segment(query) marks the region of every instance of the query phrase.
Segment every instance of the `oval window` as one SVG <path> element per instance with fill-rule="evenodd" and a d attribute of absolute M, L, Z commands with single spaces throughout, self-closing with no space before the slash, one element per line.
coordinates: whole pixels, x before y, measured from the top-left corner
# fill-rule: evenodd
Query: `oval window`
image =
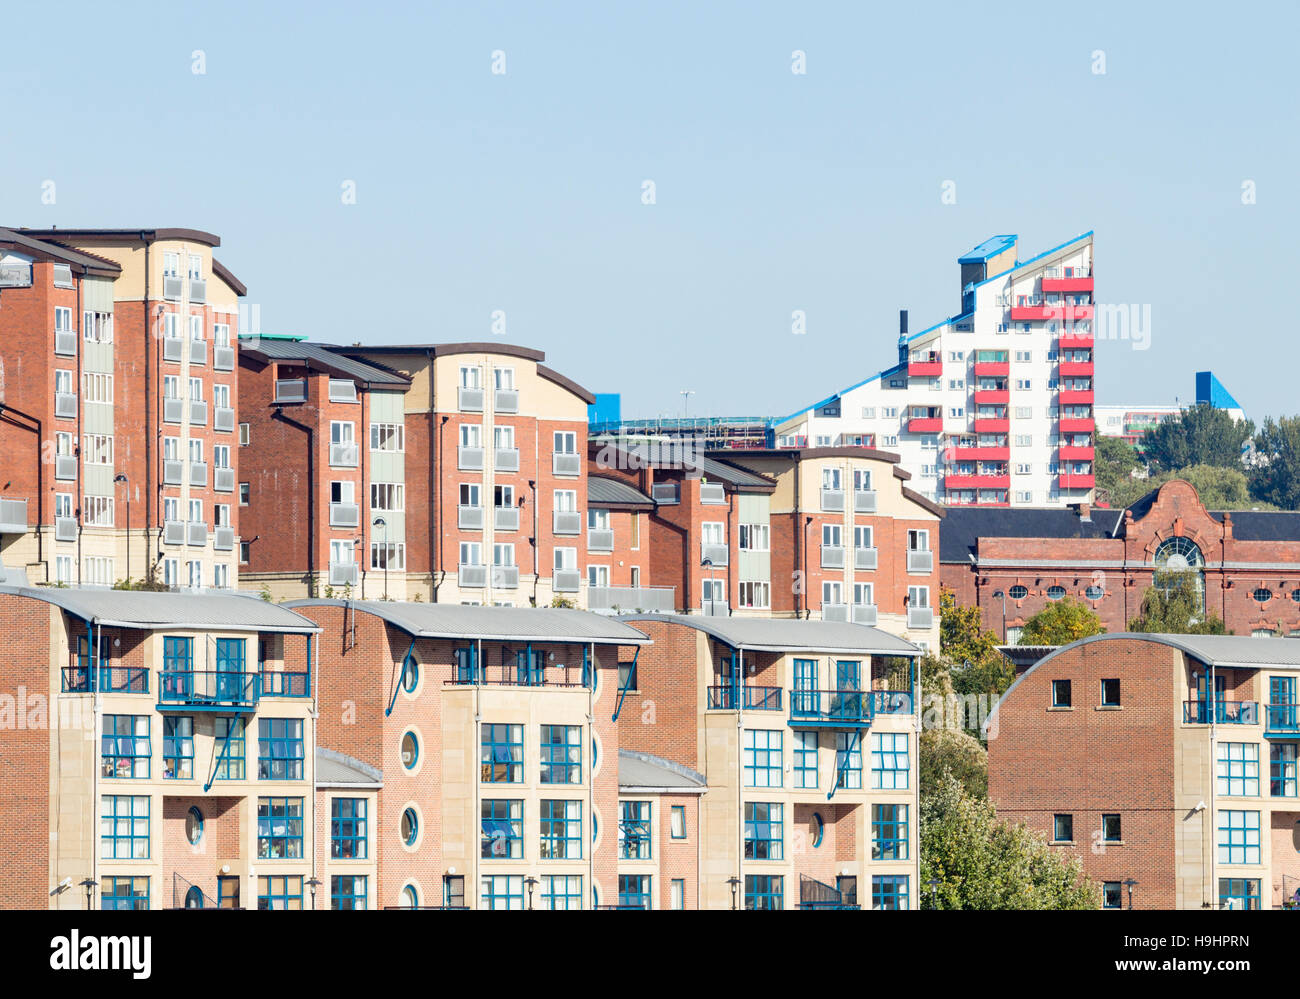
<path fill-rule="evenodd" d="M 419 826 L 418 816 L 414 807 L 409 807 L 404 810 L 401 820 L 400 829 L 401 838 L 405 845 L 413 846 L 418 836 Z"/>
<path fill-rule="evenodd" d="M 824 821 L 820 813 L 814 812 L 812 816 L 812 824 L 813 838 L 812 847 L 817 848 L 821 845 L 824 834 Z"/>
<path fill-rule="evenodd" d="M 1085 594 L 1089 600 L 1100 600 L 1104 595 L 1104 587 L 1097 585 L 1092 585 L 1086 589 Z"/>
<path fill-rule="evenodd" d="M 1272 598 L 1272 594 L 1270 590 L 1266 588 L 1257 588 L 1252 592 L 1253 599 L 1261 603 L 1267 602 Z"/>
<path fill-rule="evenodd" d="M 413 732 L 408 731 L 403 735 L 400 746 L 401 758 L 404 767 L 409 770 L 415 768 L 419 755 L 419 746 L 417 738 Z"/>
<path fill-rule="evenodd" d="M 192 846 L 198 844 L 203 837 L 204 821 L 201 811 L 196 806 L 190 808 L 187 814 L 185 829 L 187 839 Z"/>
<path fill-rule="evenodd" d="M 419 907 L 418 891 L 414 885 L 408 884 L 403 889 L 402 897 L 404 906 L 411 909 L 415 909 Z"/>
<path fill-rule="evenodd" d="M 419 664 L 413 655 L 408 655 L 405 661 L 403 671 L 403 688 L 408 693 L 413 693 L 418 685 L 419 679 Z"/>
<path fill-rule="evenodd" d="M 1008 594 L 1012 599 L 1024 599 L 1028 593 L 1027 587 L 1018 584 L 1013 586 L 1009 589 Z"/>
<path fill-rule="evenodd" d="M 1300 588 L 1298 588 L 1293 590 L 1291 594 L 1291 598 L 1293 602 L 1300 603 Z"/>
<path fill-rule="evenodd" d="M 1051 600 L 1060 600 L 1066 595 L 1066 591 L 1064 587 L 1057 585 L 1050 587 L 1047 591 L 1047 597 Z"/>

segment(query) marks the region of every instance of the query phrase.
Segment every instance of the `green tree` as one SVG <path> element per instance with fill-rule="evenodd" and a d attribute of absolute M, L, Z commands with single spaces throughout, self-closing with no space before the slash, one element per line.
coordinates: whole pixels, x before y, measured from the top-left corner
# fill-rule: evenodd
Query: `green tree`
<path fill-rule="evenodd" d="M 1192 572 L 1167 571 L 1155 575 L 1151 586 L 1145 590 L 1139 615 L 1128 622 L 1127 629 L 1132 632 L 1176 634 L 1228 634 L 1222 619 L 1212 612 L 1206 613 Z"/>
<path fill-rule="evenodd" d="M 1081 602 L 1068 597 L 1052 602 L 1025 623 L 1019 645 L 1063 645 L 1089 636 L 1103 633 L 1105 629 L 1098 615 Z"/>
<path fill-rule="evenodd" d="M 1140 447 L 1149 465 L 1155 472 L 1182 469 L 1198 463 L 1237 469 L 1241 467 L 1243 450 L 1255 432 L 1254 424 L 1247 420 L 1236 421 L 1224 410 L 1203 403 L 1184 409 L 1177 418 L 1166 420 L 1146 430 Z"/>
<path fill-rule="evenodd" d="M 959 782 L 965 793 L 975 798 L 986 798 L 988 782 L 987 763 L 987 751 L 978 739 L 960 730 L 944 728 L 925 728 L 918 738 L 919 794 L 922 800 L 933 794 L 939 793 L 944 781 L 951 776 Z"/>
<path fill-rule="evenodd" d="M 1111 492 L 1112 505 L 1118 507 L 1128 506 L 1147 493 L 1174 479 L 1185 480 L 1196 489 L 1202 503 L 1212 510 L 1275 509 L 1271 504 L 1252 497 L 1247 477 L 1242 470 L 1211 465 L 1199 464 L 1172 471 L 1161 472 L 1144 479 L 1131 479 L 1116 483 Z"/>
<path fill-rule="evenodd" d="M 982 627 L 981 612 L 977 607 L 959 606 L 952 591 L 941 587 L 940 600 L 940 651 L 951 677 L 953 688 L 957 694 L 988 694 L 996 698 L 1001 695 L 1014 680 L 1014 668 L 997 648 L 999 641 L 997 634 Z"/>
<path fill-rule="evenodd" d="M 1135 449 L 1121 438 L 1105 436 L 1096 437 L 1094 454 L 1095 494 L 1098 502 L 1108 502 L 1112 507 L 1127 506 L 1129 501 L 1117 497 L 1129 495 L 1135 481 L 1130 475 L 1141 463 Z"/>
<path fill-rule="evenodd" d="M 946 909 L 1000 910 L 1096 909 L 1100 902 L 1097 886 L 1084 877 L 1080 858 L 1057 852 L 1041 833 L 997 820 L 992 804 L 967 792 L 959 779 L 949 772 L 941 778 L 934 792 L 920 799 L 921 905 L 933 906 L 929 882 L 934 880 L 938 907 Z"/>
<path fill-rule="evenodd" d="M 1255 461 L 1251 468 L 1250 485 L 1253 496 L 1262 501 L 1286 510 L 1300 509 L 1300 416 L 1267 418 L 1255 441 Z"/>

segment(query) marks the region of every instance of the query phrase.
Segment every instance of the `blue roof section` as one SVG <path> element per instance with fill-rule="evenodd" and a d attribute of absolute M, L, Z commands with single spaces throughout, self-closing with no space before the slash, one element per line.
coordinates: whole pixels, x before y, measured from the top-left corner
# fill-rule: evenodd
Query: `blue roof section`
<path fill-rule="evenodd" d="M 1033 264 L 1040 260 L 1084 239 L 1091 238 L 1094 234 L 1094 230 L 1090 230 L 1032 257 L 1027 260 L 1018 262 L 1015 266 L 997 274 L 989 276 L 983 281 L 972 284 L 967 288 L 978 288 L 984 284 L 1002 277 L 1011 272 Z"/>
<path fill-rule="evenodd" d="M 1017 234 L 1004 234 L 991 237 L 978 245 L 966 254 L 958 258 L 958 264 L 970 264 L 981 263 L 1001 253 L 1014 246 L 1018 238 Z"/>
<path fill-rule="evenodd" d="M 1197 372 L 1195 376 L 1196 394 L 1196 400 L 1198 404 L 1207 403 L 1215 408 L 1224 409 L 1244 409 L 1226 389 L 1213 373 L 1209 371 Z"/>

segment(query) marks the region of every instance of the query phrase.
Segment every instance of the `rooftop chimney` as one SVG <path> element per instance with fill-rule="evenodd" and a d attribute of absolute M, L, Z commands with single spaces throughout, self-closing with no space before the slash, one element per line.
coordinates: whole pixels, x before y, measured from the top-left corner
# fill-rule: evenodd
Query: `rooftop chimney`
<path fill-rule="evenodd" d="M 899 317 L 900 339 L 905 339 L 908 333 L 908 311 L 906 309 L 900 310 Z"/>
<path fill-rule="evenodd" d="M 1090 504 L 1086 502 L 1078 503 L 1078 514 L 1079 518 L 1082 522 L 1091 523 Z"/>

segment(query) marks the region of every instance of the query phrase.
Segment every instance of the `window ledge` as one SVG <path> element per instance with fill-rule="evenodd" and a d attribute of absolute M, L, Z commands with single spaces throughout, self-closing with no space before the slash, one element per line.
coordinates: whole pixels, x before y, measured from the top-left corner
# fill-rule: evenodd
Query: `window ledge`
<path fill-rule="evenodd" d="M 1072 705 L 1068 706 L 1057 706 L 1049 706 L 1047 710 L 1050 711 L 1073 711 L 1074 709 Z"/>
<path fill-rule="evenodd" d="M 1113 711 L 1122 710 L 1123 706 L 1121 705 L 1097 705 L 1094 710 L 1101 711 Z"/>

